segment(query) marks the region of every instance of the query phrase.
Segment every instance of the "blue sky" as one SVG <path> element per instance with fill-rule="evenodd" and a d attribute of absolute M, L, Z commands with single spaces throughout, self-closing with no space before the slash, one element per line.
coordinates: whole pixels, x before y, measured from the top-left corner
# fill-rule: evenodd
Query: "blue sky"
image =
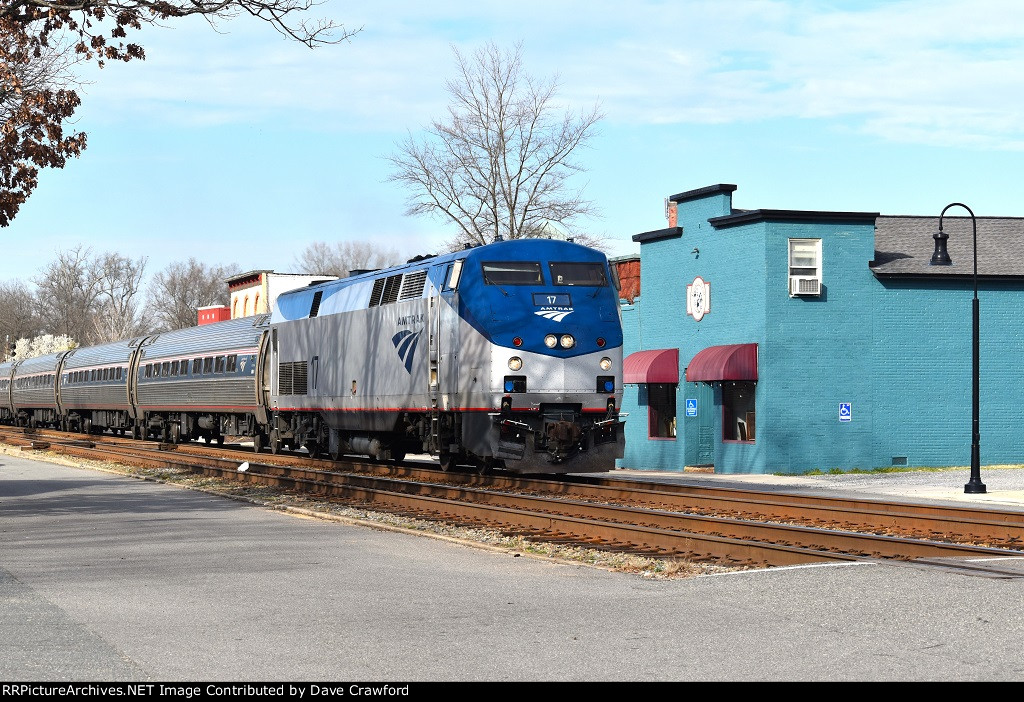
<path fill-rule="evenodd" d="M 579 160 L 588 170 L 580 183 L 603 215 L 584 224 L 591 233 L 607 237 L 612 256 L 639 252 L 630 236 L 665 226 L 663 200 L 669 195 L 715 183 L 735 183 L 735 207 L 937 215 L 950 201 L 966 202 L 977 215 L 1024 216 L 1024 4 L 1016 0 L 911 0 L 899 2 L 729 0 L 662 2 L 374 2 L 330 0 L 313 12 L 362 30 L 349 42 L 312 50 L 285 40 L 262 22 L 242 17 L 212 29 L 200 19 L 142 31 L 147 61 L 84 69 L 86 84 L 76 126 L 89 134 L 88 150 L 61 171 L 45 171 L 36 192 L 6 231 L 0 277 L 29 279 L 60 250 L 80 245 L 149 258 L 149 274 L 191 255 L 213 262 L 294 273 L 294 254 L 313 241 L 370 240 L 411 255 L 435 251 L 452 230 L 441 220 L 404 216 L 406 192 L 387 180 L 390 165 L 383 159 L 408 132 L 416 133 L 446 109 L 445 81 L 454 71 L 453 46 L 468 54 L 490 40 L 505 48 L 522 41 L 525 71 L 537 76 L 559 75 L 561 104 L 573 110 L 599 104 L 606 117 Z"/>

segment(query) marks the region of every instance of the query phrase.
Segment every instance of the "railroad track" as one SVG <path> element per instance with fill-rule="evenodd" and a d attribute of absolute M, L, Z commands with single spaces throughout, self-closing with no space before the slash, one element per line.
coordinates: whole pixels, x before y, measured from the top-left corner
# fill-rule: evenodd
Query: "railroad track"
<path fill-rule="evenodd" d="M 93 459 L 201 473 L 222 479 L 265 485 L 383 511 L 477 527 L 485 527 L 539 541 L 582 545 L 643 555 L 747 566 L 774 566 L 833 561 L 888 560 L 1003 578 L 1024 576 L 1024 571 L 1002 566 L 995 559 L 1024 556 L 1024 514 L 818 497 L 583 477 L 573 480 L 551 480 L 498 475 L 454 475 L 414 464 L 390 466 L 360 462 L 336 463 L 295 455 L 268 456 L 234 448 L 209 447 L 199 444 L 171 445 L 123 440 L 110 435 L 89 437 L 46 431 L 30 433 L 0 428 L 0 441 Z"/>

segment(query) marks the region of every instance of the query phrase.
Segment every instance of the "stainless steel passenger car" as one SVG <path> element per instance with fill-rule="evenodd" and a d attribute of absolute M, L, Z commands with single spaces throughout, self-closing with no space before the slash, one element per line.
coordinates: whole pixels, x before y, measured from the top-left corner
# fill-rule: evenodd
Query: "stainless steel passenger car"
<path fill-rule="evenodd" d="M 16 422 L 23 426 L 58 425 L 62 419 L 58 403 L 57 384 L 56 380 L 59 372 L 59 365 L 66 351 L 23 360 L 14 364 L 11 396 L 12 410 Z"/>
<path fill-rule="evenodd" d="M 64 355 L 60 375 L 59 400 L 66 428 L 87 433 L 109 429 L 122 433 L 133 430 L 136 414 L 129 395 L 129 379 L 132 360 L 139 340 L 72 349 Z"/>
<path fill-rule="evenodd" d="M 170 441 L 203 437 L 212 441 L 221 441 L 224 435 L 255 437 L 258 449 L 263 442 L 264 431 L 257 420 L 259 400 L 256 385 L 256 371 L 261 339 L 266 326 L 267 314 L 163 333 L 138 340 L 139 352 L 134 359 L 131 371 L 130 399 L 135 408 L 137 425 L 144 431 Z"/>

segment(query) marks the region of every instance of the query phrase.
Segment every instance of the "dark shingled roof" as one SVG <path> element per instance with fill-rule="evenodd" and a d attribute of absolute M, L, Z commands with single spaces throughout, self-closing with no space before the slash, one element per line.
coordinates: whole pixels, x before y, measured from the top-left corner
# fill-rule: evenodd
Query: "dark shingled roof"
<path fill-rule="evenodd" d="M 931 266 L 930 260 L 934 250 L 934 235 L 938 230 L 939 217 L 901 216 L 879 216 L 876 220 L 875 243 L 875 259 L 869 265 L 876 276 L 973 276 L 973 241 L 971 217 L 943 217 L 943 231 L 948 235 L 947 250 L 954 264 L 947 266 Z M 977 249 L 979 277 L 1011 277 L 1024 276 L 1024 258 L 1020 253 L 1024 248 L 1024 218 L 996 217 L 977 217 Z"/>

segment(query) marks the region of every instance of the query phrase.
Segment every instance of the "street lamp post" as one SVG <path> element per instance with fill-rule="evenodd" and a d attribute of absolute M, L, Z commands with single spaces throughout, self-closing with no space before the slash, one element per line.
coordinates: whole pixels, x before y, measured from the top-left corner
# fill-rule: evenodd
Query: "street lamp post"
<path fill-rule="evenodd" d="M 979 389 L 979 316 L 978 284 L 977 271 L 977 232 L 976 219 L 972 209 L 961 203 L 951 203 L 942 210 L 939 221 L 939 230 L 933 237 L 936 246 L 929 265 L 948 265 L 952 263 L 946 248 L 948 237 L 942 230 L 942 219 L 948 209 L 957 206 L 964 208 L 971 215 L 973 231 L 973 281 L 974 293 L 972 307 L 972 436 L 970 481 L 963 487 L 966 494 L 979 494 L 986 493 L 986 486 L 981 482 L 980 473 Z"/>

